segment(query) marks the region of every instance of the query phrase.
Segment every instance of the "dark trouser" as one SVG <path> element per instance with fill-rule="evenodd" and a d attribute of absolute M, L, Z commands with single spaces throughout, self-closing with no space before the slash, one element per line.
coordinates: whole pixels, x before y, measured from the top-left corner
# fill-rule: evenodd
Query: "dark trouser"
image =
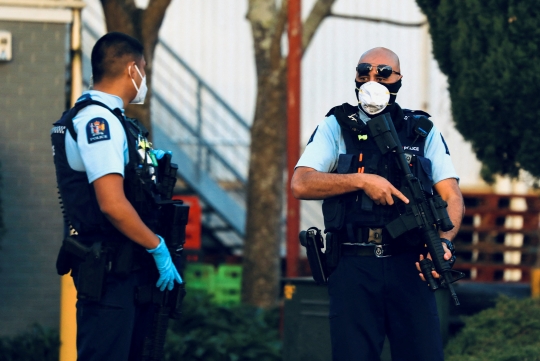
<path fill-rule="evenodd" d="M 107 275 L 105 292 L 100 302 L 96 302 L 81 300 L 77 300 L 77 345 L 78 361 L 134 361 L 140 359 L 145 335 L 149 331 L 152 324 L 152 305 L 135 305 L 135 291 L 137 287 L 146 284 L 150 281 L 144 271 L 137 271 L 124 278 L 120 278 L 111 275 Z M 76 273 L 74 275 L 75 284 L 77 287 Z"/>
<path fill-rule="evenodd" d="M 419 277 L 415 265 L 420 254 L 406 253 L 385 258 L 380 258 L 365 256 L 342 256 L 337 268 L 330 277 L 328 287 L 330 299 L 330 324 L 333 361 L 379 361 L 386 334 L 390 342 L 392 361 L 443 361 L 442 340 L 434 294 L 429 290 L 427 285 Z"/>

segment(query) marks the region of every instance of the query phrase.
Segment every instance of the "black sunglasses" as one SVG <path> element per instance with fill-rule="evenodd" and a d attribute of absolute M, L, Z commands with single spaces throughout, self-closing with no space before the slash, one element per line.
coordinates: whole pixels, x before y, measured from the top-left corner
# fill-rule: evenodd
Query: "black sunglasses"
<path fill-rule="evenodd" d="M 398 72 L 393 70 L 391 66 L 382 64 L 380 64 L 376 66 L 378 76 L 382 77 L 383 78 L 387 78 L 393 73 L 397 74 L 398 75 L 402 75 Z M 359 76 L 366 76 L 370 73 L 374 66 L 372 64 L 368 63 L 361 63 L 357 65 L 356 70 L 357 71 Z"/>

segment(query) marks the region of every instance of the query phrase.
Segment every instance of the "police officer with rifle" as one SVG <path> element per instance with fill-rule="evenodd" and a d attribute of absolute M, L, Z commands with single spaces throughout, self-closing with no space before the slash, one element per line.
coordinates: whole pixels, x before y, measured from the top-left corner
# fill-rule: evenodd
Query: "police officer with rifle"
<path fill-rule="evenodd" d="M 454 301 L 459 302 L 451 284 L 463 275 L 450 269 L 454 261 L 452 240 L 459 229 L 464 209 L 462 197 L 446 143 L 425 112 L 402 109 L 395 101 L 402 80 L 399 59 L 390 49 L 375 48 L 363 53 L 356 68 L 356 92 L 359 106 L 345 104 L 332 108 L 323 122 L 317 127 L 297 165 L 292 180 L 292 190 L 295 197 L 302 199 L 323 199 L 323 210 L 326 238 L 326 254 L 321 254 L 322 236 L 318 229 L 312 228 L 300 234 L 302 244 L 306 246 L 314 278 L 320 283 L 327 283 L 330 300 L 330 325 L 333 360 L 379 360 L 386 335 L 389 340 L 393 360 L 443 361 L 442 343 L 434 294 L 429 290 L 444 286 L 450 288 Z"/>
<path fill-rule="evenodd" d="M 72 109 L 65 112 L 52 128 L 51 135 L 58 187 L 63 206 L 66 226 L 66 234 L 57 261 L 58 274 L 67 274 L 70 270 L 77 290 L 77 349 L 79 361 L 161 360 L 168 316 L 178 316 L 184 292 L 182 279 L 178 271 L 189 208 L 180 201 L 171 201 L 178 166 L 171 162 L 171 153 L 154 149 L 146 137 L 148 133 L 139 122 L 123 115 L 126 104 L 143 104 L 147 91 L 143 48 L 140 42 L 125 34 L 114 32 L 105 35 L 96 42 L 91 54 L 93 89 L 84 93 Z"/>

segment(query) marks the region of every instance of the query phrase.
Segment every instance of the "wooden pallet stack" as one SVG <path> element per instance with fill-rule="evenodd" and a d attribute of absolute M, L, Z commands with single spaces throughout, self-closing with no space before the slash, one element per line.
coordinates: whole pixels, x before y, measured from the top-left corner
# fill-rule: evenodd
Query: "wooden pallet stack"
<path fill-rule="evenodd" d="M 540 198 L 535 195 L 528 195 L 481 193 L 463 193 L 466 209 L 462 225 L 455 241 L 457 261 L 454 268 L 466 273 L 469 280 L 487 282 L 499 281 L 514 282 L 531 282 L 531 268 L 540 266 L 539 245 Z"/>

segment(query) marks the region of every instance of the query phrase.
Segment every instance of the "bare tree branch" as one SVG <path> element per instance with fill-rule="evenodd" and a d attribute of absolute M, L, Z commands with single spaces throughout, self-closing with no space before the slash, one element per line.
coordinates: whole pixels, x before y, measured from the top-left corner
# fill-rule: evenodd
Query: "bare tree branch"
<path fill-rule="evenodd" d="M 331 14 L 331 8 L 335 1 L 336 0 L 317 0 L 312 9 L 308 17 L 303 25 L 302 33 L 302 52 L 304 53 L 308 47 L 315 33 L 321 24 L 324 19 Z"/>
<path fill-rule="evenodd" d="M 427 20 L 421 22 L 413 23 L 408 23 L 391 20 L 385 19 L 365 17 L 364 16 L 350 15 L 331 13 L 327 16 L 334 17 L 344 19 L 365 21 L 379 23 L 384 23 L 392 25 L 407 27 L 421 27 L 427 24 Z"/>
<path fill-rule="evenodd" d="M 141 28 L 141 35 L 145 42 L 145 46 L 152 48 L 152 52 L 156 45 L 158 40 L 159 30 L 161 26 L 165 16 L 166 11 L 172 0 L 150 0 L 148 6 L 145 10 L 142 17 Z"/>

